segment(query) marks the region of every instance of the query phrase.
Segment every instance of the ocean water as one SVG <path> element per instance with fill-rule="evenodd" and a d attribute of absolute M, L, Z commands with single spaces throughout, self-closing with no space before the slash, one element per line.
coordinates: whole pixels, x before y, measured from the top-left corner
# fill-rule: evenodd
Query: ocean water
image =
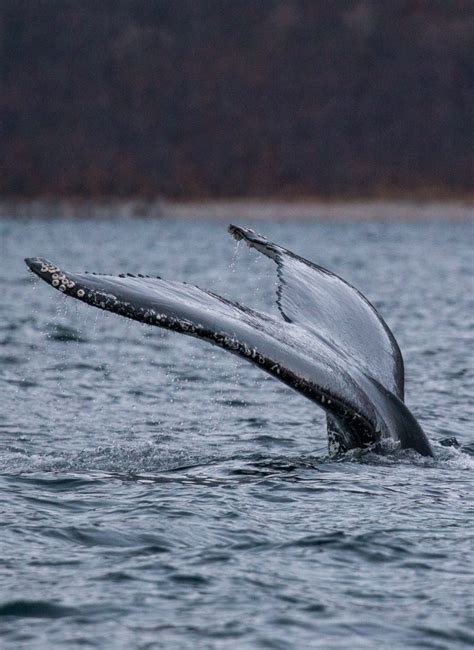
<path fill-rule="evenodd" d="M 144 273 L 191 282 L 254 307 L 274 313 L 275 269 L 273 263 L 229 238 L 224 221 L 121 219 L 5 219 L 0 222 L 1 269 L 0 340 L 0 647 L 5 648 L 391 648 L 466 648 L 474 645 L 474 359 L 473 223 L 438 219 L 418 222 L 260 220 L 246 223 L 286 247 L 334 271 L 358 287 L 377 306 L 398 339 L 406 364 L 406 401 L 433 442 L 436 457 L 430 460 L 408 451 L 387 450 L 383 455 L 355 450 L 335 462 L 327 459 L 324 415 L 315 405 L 250 365 L 208 344 L 127 320 L 71 301 L 35 278 L 24 265 L 23 257 L 43 255 L 67 270 Z M 443 447 L 439 440 L 455 436 L 461 447 Z"/>

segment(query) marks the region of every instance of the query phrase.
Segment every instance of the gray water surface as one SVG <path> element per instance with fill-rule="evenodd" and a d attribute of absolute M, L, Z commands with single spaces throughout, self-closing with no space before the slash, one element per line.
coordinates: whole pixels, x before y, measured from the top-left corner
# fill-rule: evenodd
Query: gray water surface
<path fill-rule="evenodd" d="M 387 451 L 385 455 L 356 451 L 336 462 L 326 458 L 325 418 L 315 405 L 243 361 L 205 343 L 129 321 L 66 298 L 29 274 L 22 257 L 41 254 L 67 270 L 145 273 L 191 282 L 273 314 L 276 279 L 273 263 L 231 240 L 222 221 L 121 220 L 4 220 L 0 222 L 2 281 L 0 333 L 0 488 L 0 646 L 7 648 L 440 648 L 471 647 L 474 642 L 473 354 L 473 223 L 433 221 L 413 223 L 274 221 L 247 223 L 284 246 L 336 272 L 359 288 L 378 308 L 396 335 L 405 358 L 407 403 L 433 442 L 436 459 L 423 458 L 412 452 Z M 443 448 L 437 441 L 455 435 L 462 448 Z"/>

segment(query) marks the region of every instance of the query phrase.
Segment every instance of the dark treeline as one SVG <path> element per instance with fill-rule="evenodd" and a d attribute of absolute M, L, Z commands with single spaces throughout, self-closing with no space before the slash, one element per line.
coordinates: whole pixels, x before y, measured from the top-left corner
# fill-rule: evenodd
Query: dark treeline
<path fill-rule="evenodd" d="M 186 199 L 208 197 L 380 196 L 401 193 L 460 194 L 473 191 L 474 79 L 474 0 L 2 0 L 0 7 L 0 194 L 11 196 L 59 195 L 96 196 L 161 195 Z"/>

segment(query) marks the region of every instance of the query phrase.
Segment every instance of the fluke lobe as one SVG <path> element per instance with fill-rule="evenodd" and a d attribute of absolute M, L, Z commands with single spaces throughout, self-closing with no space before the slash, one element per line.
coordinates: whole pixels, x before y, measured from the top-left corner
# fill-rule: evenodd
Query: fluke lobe
<path fill-rule="evenodd" d="M 236 240 L 245 240 L 249 246 L 275 261 L 278 275 L 277 302 L 281 319 L 254 310 L 194 286 L 157 277 L 66 272 L 42 258 L 29 258 L 25 260 L 30 269 L 42 279 L 65 294 L 99 308 L 133 319 L 203 339 L 250 361 L 320 406 L 326 411 L 329 453 L 334 456 L 350 449 L 374 445 L 384 438 L 392 438 L 400 443 L 401 448 L 411 448 L 426 456 L 433 456 L 429 441 L 415 418 L 404 403 L 404 371 L 402 355 L 395 339 L 385 322 L 362 294 L 335 274 L 273 243 L 249 229 L 231 225 L 228 230 Z"/>

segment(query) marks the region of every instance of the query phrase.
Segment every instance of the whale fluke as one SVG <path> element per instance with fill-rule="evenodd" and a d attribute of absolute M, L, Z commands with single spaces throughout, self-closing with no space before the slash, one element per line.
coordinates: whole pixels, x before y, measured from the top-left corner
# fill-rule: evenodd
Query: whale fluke
<path fill-rule="evenodd" d="M 344 354 L 351 356 L 359 368 L 363 368 L 374 378 L 400 398 L 404 398 L 404 369 L 402 356 L 398 344 L 385 322 L 362 294 L 337 275 L 271 242 L 251 230 L 230 224 L 229 231 L 236 240 L 245 240 L 247 244 L 276 262 L 278 275 L 277 304 L 282 317 L 289 323 L 296 323 L 306 328 L 318 337 L 334 342 Z"/>
<path fill-rule="evenodd" d="M 352 448 L 369 446 L 391 436 L 404 448 L 412 448 L 424 455 L 432 455 L 430 444 L 419 424 L 403 402 L 403 360 L 395 339 L 387 326 L 364 296 L 339 277 L 277 245 L 250 230 L 231 225 L 228 230 L 237 239 L 243 239 L 251 246 L 276 262 L 279 281 L 277 293 L 278 306 L 283 319 L 270 316 L 191 285 L 150 276 L 125 274 L 115 275 L 66 272 L 42 258 L 29 258 L 25 260 L 30 269 L 42 279 L 65 294 L 93 306 L 142 322 L 203 339 L 250 361 L 320 406 L 327 413 L 329 454 L 334 455 Z"/>

